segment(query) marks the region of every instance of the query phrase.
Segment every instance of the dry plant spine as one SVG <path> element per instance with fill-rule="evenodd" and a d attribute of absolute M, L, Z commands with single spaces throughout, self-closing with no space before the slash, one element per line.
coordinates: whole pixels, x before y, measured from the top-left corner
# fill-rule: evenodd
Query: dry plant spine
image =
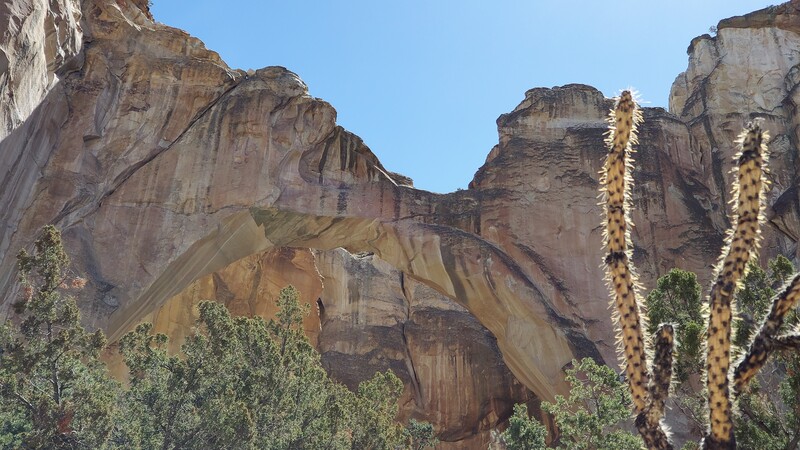
<path fill-rule="evenodd" d="M 641 115 L 630 91 L 623 91 L 609 117 L 609 132 L 606 142 L 608 151 L 601 179 L 601 193 L 605 216 L 604 244 L 606 273 L 619 332 L 619 345 L 636 416 L 635 424 L 647 447 L 660 450 L 673 448 L 662 420 L 672 376 L 672 354 L 674 346 L 674 331 L 672 325 L 662 323 L 652 340 L 653 357 L 649 365 L 647 357 L 651 343 L 642 335 L 646 317 L 641 313 L 637 299 L 637 282 L 631 258 L 630 216 L 632 145 L 636 144 L 636 129 L 641 120 Z M 733 401 L 730 396 L 731 328 L 734 308 L 733 295 L 747 267 L 747 263 L 756 252 L 761 231 L 766 188 L 767 134 L 757 122 L 748 126 L 737 141 L 740 147 L 734 172 L 732 229 L 728 233 L 708 299 L 709 309 L 706 350 L 706 383 L 708 391 L 708 413 L 710 425 L 702 444 L 705 449 L 736 449 L 732 419 Z M 772 351 L 778 349 L 800 349 L 800 334 L 778 336 L 784 317 L 800 300 L 800 275 L 796 275 L 774 301 L 770 312 L 734 373 L 735 392 L 737 396 L 763 365 Z M 652 366 L 652 375 L 647 366 Z"/>

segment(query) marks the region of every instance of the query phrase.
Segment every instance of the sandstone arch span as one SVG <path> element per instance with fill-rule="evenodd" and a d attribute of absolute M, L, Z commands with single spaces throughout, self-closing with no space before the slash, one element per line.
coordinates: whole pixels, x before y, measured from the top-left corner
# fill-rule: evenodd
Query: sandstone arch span
<path fill-rule="evenodd" d="M 42 224 L 54 223 L 64 230 L 66 245 L 90 283 L 80 300 L 88 323 L 105 328 L 113 337 L 193 280 L 243 257 L 276 245 L 327 249 L 340 246 L 373 251 L 402 270 L 467 306 L 494 334 L 514 374 L 544 400 L 563 390 L 560 368 L 576 354 L 598 354 L 578 324 L 559 315 L 524 272 L 503 251 L 471 232 L 480 226 L 471 194 L 438 195 L 402 186 L 409 181 L 386 170 L 360 139 L 335 125 L 336 112 L 328 103 L 310 96 L 304 83 L 290 71 L 276 66 L 248 73 L 232 70 L 194 38 L 154 22 L 134 3 L 88 0 L 81 4 L 83 32 L 88 43 L 70 63 L 48 101 L 17 128 L 45 134 L 53 138 L 17 145 L 13 139 L 1 142 L 3 158 L 14 161 L 24 154 L 37 154 L 36 164 L 25 165 L 2 179 L 20 193 L 11 204 L 27 205 L 2 216 L 4 228 L 17 230 L 4 235 L 2 266 L 3 292 L 12 292 L 15 250 L 29 243 Z M 38 123 L 54 123 L 53 129 L 36 128 Z"/>
<path fill-rule="evenodd" d="M 593 350 L 592 344 L 583 337 L 576 324 L 558 316 L 535 286 L 523 276 L 513 262 L 494 246 L 464 232 L 446 227 L 406 221 L 388 223 L 367 219 L 312 216 L 273 209 L 252 208 L 235 214 L 173 261 L 153 283 L 129 306 L 112 314 L 108 327 L 112 340 L 133 326 L 138 320 L 200 276 L 222 268 L 243 257 L 275 247 L 308 247 L 325 250 L 342 246 L 355 251 L 370 251 L 417 279 L 429 285 L 465 306 L 495 335 L 506 362 L 517 377 L 541 398 L 552 399 L 555 394 L 564 392 L 562 369 L 573 357 L 588 356 Z"/>

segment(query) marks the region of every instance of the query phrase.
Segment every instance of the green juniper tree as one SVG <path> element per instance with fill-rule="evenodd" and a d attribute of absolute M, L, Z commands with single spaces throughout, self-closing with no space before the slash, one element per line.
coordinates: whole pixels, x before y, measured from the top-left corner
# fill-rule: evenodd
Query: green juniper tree
<path fill-rule="evenodd" d="M 405 444 L 407 438 L 402 426 L 395 421 L 402 384 L 392 372 L 380 373 L 360 384 L 357 394 L 329 379 L 321 365 L 319 355 L 307 340 L 301 328 L 303 315 L 308 311 L 298 303 L 298 292 L 291 285 L 280 292 L 278 319 L 267 322 L 260 318 L 231 317 L 223 305 L 208 301 L 199 303 L 200 317 L 195 332 L 182 347 L 183 356 L 169 356 L 165 349 L 167 336 L 151 334 L 152 326 L 145 323 L 121 339 L 120 349 L 130 372 L 130 389 L 125 395 L 123 404 L 126 420 L 116 429 L 114 441 L 115 446 L 172 449 L 241 448 L 296 449 L 392 449 Z"/>
<path fill-rule="evenodd" d="M 6 448 L 101 448 L 112 430 L 115 402 L 119 387 L 109 376 L 105 367 L 98 359 L 99 351 L 105 347 L 106 340 L 102 332 L 89 333 L 80 325 L 80 314 L 74 298 L 68 295 L 69 291 L 82 288 L 86 280 L 70 275 L 68 258 L 63 248 L 59 231 L 54 226 L 45 226 L 31 253 L 23 250 L 17 256 L 22 297 L 13 305 L 17 317 L 0 326 L 0 445 Z"/>
<path fill-rule="evenodd" d="M 645 304 L 649 320 L 647 331 L 654 336 L 659 325 L 664 323 L 673 324 L 677 343 L 674 357 L 675 383 L 676 392 L 673 398 L 677 408 L 690 418 L 699 431 L 707 427 L 705 412 L 706 393 L 699 385 L 699 376 L 690 381 L 691 374 L 701 374 L 703 366 L 703 349 L 705 338 L 705 307 L 702 302 L 701 289 L 695 273 L 674 268 L 657 280 L 656 288 L 651 291 L 645 299 Z M 695 442 L 690 442 L 686 448 L 696 448 Z"/>
<path fill-rule="evenodd" d="M 556 403 L 542 402 L 542 409 L 552 416 L 559 431 L 557 448 L 565 450 L 641 450 L 643 443 L 641 438 L 623 430 L 624 423 L 630 419 L 631 397 L 626 385 L 620 381 L 616 372 L 607 366 L 598 364 L 590 358 L 585 358 L 580 361 L 573 361 L 573 367 L 567 370 L 567 380 L 571 386 L 569 397 L 556 396 Z M 514 414 L 510 420 L 508 429 L 501 435 L 509 450 L 536 450 L 546 448 L 544 444 L 546 429 L 536 419 L 527 417 L 527 407 L 519 404 L 514 407 Z"/>
<path fill-rule="evenodd" d="M 501 437 L 506 446 L 510 450 L 538 450 L 547 448 L 546 444 L 547 430 L 542 424 L 535 419 L 529 416 L 527 405 L 523 403 L 514 404 L 513 414 L 509 419 L 509 424 L 507 429 L 502 433 Z"/>
<path fill-rule="evenodd" d="M 649 293 L 645 300 L 648 316 L 648 333 L 653 336 L 661 323 L 669 323 L 676 324 L 676 332 L 677 350 L 674 364 L 675 374 L 679 382 L 685 382 L 691 373 L 699 373 L 702 367 L 702 348 L 705 329 L 701 296 L 701 288 L 694 273 L 678 269 L 673 269 L 658 279 L 656 288 Z"/>
<path fill-rule="evenodd" d="M 436 436 L 434 428 L 429 422 L 419 422 L 414 419 L 410 419 L 408 426 L 406 428 L 409 440 L 409 445 L 411 450 L 422 450 L 428 448 L 434 448 L 439 442 Z"/>
<path fill-rule="evenodd" d="M 736 293 L 737 309 L 737 318 L 734 322 L 734 343 L 739 351 L 746 349 L 756 329 L 761 323 L 769 310 L 773 297 L 777 294 L 777 290 L 784 284 L 794 272 L 793 264 L 785 257 L 780 255 L 768 262 L 768 271 L 764 271 L 757 263 L 751 262 L 748 267 L 748 271 L 743 279 L 741 289 Z M 788 324 L 797 323 L 797 313 L 793 311 L 788 314 L 786 320 Z"/>

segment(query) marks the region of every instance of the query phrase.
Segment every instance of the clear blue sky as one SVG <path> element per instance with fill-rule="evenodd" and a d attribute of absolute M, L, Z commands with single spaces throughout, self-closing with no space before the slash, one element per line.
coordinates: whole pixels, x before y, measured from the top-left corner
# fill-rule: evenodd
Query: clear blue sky
<path fill-rule="evenodd" d="M 593 85 L 609 97 L 630 86 L 637 89 L 646 106 L 666 106 L 671 82 L 687 65 L 686 50 L 692 38 L 705 33 L 721 19 L 767 7 L 769 2 L 745 0 L 678 0 L 668 1 L 578 0 L 573 2 L 522 0 L 356 0 L 352 1 L 308 0 L 154 0 L 153 13 L 157 21 L 183 29 L 203 40 L 208 48 L 216 50 L 231 67 L 245 69 L 281 65 L 297 73 L 309 85 L 310 94 L 330 102 L 338 110 L 338 123 L 361 137 L 388 169 L 412 177 L 417 188 L 443 193 L 466 187 L 497 140 L 495 120 L 501 114 L 513 110 L 529 88 L 579 83 Z"/>

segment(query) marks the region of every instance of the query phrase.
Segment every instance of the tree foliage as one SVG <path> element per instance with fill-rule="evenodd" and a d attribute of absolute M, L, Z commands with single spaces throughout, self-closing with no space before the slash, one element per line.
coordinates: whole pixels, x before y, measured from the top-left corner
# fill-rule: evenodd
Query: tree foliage
<path fill-rule="evenodd" d="M 535 419 L 529 416 L 527 405 L 521 403 L 514 405 L 513 414 L 509 419 L 508 428 L 502 433 L 501 437 L 509 450 L 537 450 L 547 448 L 546 443 L 547 431 L 545 427 Z"/>
<path fill-rule="evenodd" d="M 743 448 L 755 448 L 769 450 L 800 449 L 800 356 L 795 352 L 778 352 L 775 356 L 752 382 L 748 389 L 741 394 L 738 401 L 739 413 L 735 418 L 737 443 Z M 734 324 L 735 328 L 734 343 L 741 348 L 745 348 L 768 312 L 774 296 L 795 270 L 788 258 L 779 256 L 769 262 L 767 272 L 754 263 L 750 265 L 748 273 L 744 278 L 742 288 L 737 292 L 738 317 Z M 784 327 L 790 329 L 797 326 L 800 321 L 796 310 L 788 313 Z"/>
<path fill-rule="evenodd" d="M 542 409 L 552 416 L 560 433 L 556 448 L 567 450 L 640 450 L 643 444 L 641 438 L 630 433 L 623 428 L 624 423 L 630 419 L 630 394 L 626 386 L 612 369 L 607 366 L 598 364 L 590 358 L 585 358 L 580 361 L 573 361 L 573 367 L 567 370 L 567 380 L 571 387 L 569 397 L 556 396 L 556 403 L 542 402 Z M 545 428 L 535 419 L 527 417 L 527 408 L 523 405 L 516 405 L 508 429 L 501 435 L 510 450 L 528 450 L 546 448 L 544 444 Z"/>
<path fill-rule="evenodd" d="M 748 272 L 742 280 L 742 284 L 736 295 L 737 309 L 737 318 L 734 322 L 734 343 L 739 350 L 746 349 L 756 329 L 761 323 L 769 310 L 773 298 L 776 294 L 778 289 L 785 283 L 794 272 L 793 264 L 785 257 L 780 255 L 768 262 L 768 271 L 764 271 L 756 262 L 751 262 L 748 266 Z M 797 312 L 791 312 L 786 319 L 788 324 L 797 323 Z"/>
<path fill-rule="evenodd" d="M 409 423 L 406 429 L 408 434 L 410 447 L 411 450 L 422 450 L 428 448 L 434 448 L 439 442 L 432 424 L 425 422 L 419 422 L 414 419 L 410 419 Z"/>
<path fill-rule="evenodd" d="M 645 300 L 648 319 L 648 334 L 653 335 L 660 324 L 669 323 L 676 325 L 676 332 L 677 348 L 674 365 L 675 374 L 679 382 L 685 382 L 691 373 L 699 373 L 702 366 L 702 354 L 705 328 L 700 286 L 694 273 L 678 269 L 673 269 L 658 279 L 656 288 L 652 290 Z"/>
<path fill-rule="evenodd" d="M 379 373 L 360 385 L 356 394 L 328 378 L 320 362 L 319 355 L 302 332 L 302 316 L 308 310 L 299 304 L 297 291 L 291 285 L 280 292 L 278 319 L 267 322 L 259 318 L 232 317 L 222 305 L 209 301 L 199 303 L 200 315 L 196 331 L 182 347 L 182 357 L 168 355 L 165 349 L 167 336 L 151 334 L 152 325 L 144 324 L 122 338 L 120 348 L 131 374 L 130 387 L 125 396 L 125 414 L 128 419 L 115 435 L 115 445 L 126 447 L 199 449 L 212 448 L 327 449 L 369 448 L 390 449 L 405 444 L 406 432 L 396 421 L 397 400 L 402 391 L 401 381 L 392 372 Z"/>
<path fill-rule="evenodd" d="M 736 441 L 741 448 L 775 449 L 796 449 L 800 440 L 800 360 L 796 354 L 779 354 L 738 399 L 738 412 L 735 416 Z M 693 273 L 674 269 L 658 280 L 657 288 L 646 298 L 650 318 L 649 331 L 653 331 L 656 325 L 664 322 L 677 324 L 678 348 L 676 358 L 676 369 L 679 381 L 685 381 L 687 375 L 700 368 L 701 360 L 703 322 L 699 286 Z M 768 262 L 766 272 L 755 262 L 749 263 L 747 272 L 736 294 L 737 309 L 734 324 L 734 342 L 737 354 L 745 350 L 772 305 L 772 300 L 780 288 L 794 272 L 794 267 L 786 257 L 779 256 Z M 702 406 L 703 393 L 686 388 L 681 390 L 675 401 L 699 421 L 703 420 L 702 414 L 696 413 Z M 797 325 L 800 321 L 795 310 L 787 315 L 787 329 Z"/>
<path fill-rule="evenodd" d="M 6 448 L 97 448 L 105 442 L 112 429 L 118 384 L 110 379 L 98 356 L 106 341 L 102 332 L 89 333 L 80 325 L 80 314 L 75 301 L 68 292 L 83 287 L 84 280 L 70 275 L 68 270 L 69 260 L 62 247 L 60 234 L 53 226 L 47 226 L 35 244 L 33 254 L 21 251 L 18 256 L 21 297 L 13 306 L 18 315 L 14 321 L 6 321 L 0 329 L 0 445 Z"/>

